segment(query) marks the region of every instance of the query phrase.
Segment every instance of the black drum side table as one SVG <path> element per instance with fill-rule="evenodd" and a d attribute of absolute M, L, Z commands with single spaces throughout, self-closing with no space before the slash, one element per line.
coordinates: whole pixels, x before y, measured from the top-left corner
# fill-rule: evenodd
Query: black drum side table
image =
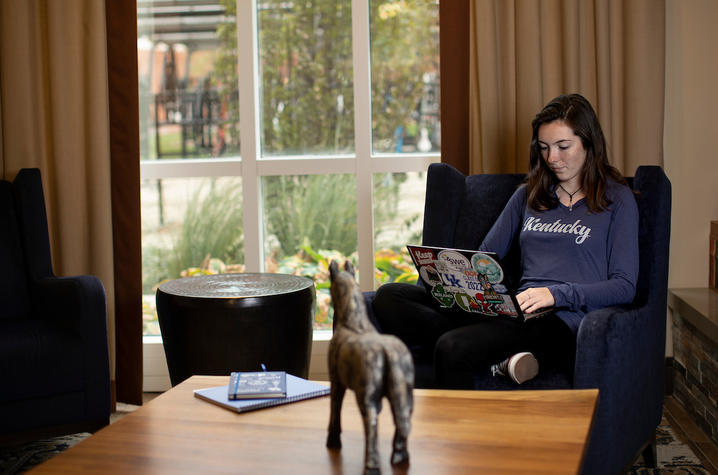
<path fill-rule="evenodd" d="M 259 371 L 263 363 L 268 370 L 283 370 L 300 377 L 307 378 L 311 353 L 315 290 L 313 281 L 308 278 L 284 274 L 248 273 L 193 276 L 170 281 L 160 285 L 156 293 L 157 311 L 171 383 L 175 386 L 192 375 L 227 375 L 232 371 Z"/>

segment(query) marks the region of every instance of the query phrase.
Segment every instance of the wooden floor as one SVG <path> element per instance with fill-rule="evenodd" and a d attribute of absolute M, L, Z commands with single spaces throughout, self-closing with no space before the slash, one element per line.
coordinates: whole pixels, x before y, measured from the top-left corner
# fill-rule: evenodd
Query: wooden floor
<path fill-rule="evenodd" d="M 718 447 L 711 440 L 692 420 L 682 405 L 671 396 L 666 396 L 664 403 L 664 415 L 668 420 L 677 437 L 684 443 L 687 444 L 710 472 L 718 474 Z M 137 406 L 118 403 L 118 412 L 112 415 L 111 422 L 134 410 Z M 143 393 L 143 402 L 147 403 L 160 393 Z"/>
<path fill-rule="evenodd" d="M 718 473 L 718 447 L 711 440 L 693 421 L 687 412 L 681 404 L 671 396 L 666 396 L 664 403 L 664 413 L 676 435 L 683 443 L 687 444 L 700 459 L 704 466 L 712 473 Z"/>

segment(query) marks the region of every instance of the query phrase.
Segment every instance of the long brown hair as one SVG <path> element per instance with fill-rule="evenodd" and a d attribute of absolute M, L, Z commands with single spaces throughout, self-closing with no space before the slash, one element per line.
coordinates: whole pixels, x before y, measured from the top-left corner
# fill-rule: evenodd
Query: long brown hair
<path fill-rule="evenodd" d="M 527 177 L 528 206 L 537 211 L 544 211 L 558 206 L 558 199 L 553 191 L 559 180 L 548 166 L 542 156 L 538 139 L 539 128 L 543 125 L 557 120 L 562 121 L 579 137 L 586 152 L 586 159 L 581 171 L 583 191 L 586 197 L 586 202 L 590 212 L 595 213 L 606 209 L 610 202 L 606 196 L 606 185 L 608 177 L 625 185 L 625 180 L 619 171 L 609 163 L 605 138 L 598 119 L 592 106 L 584 97 L 578 94 L 559 95 L 551 101 L 535 116 L 532 122 L 533 133 L 530 148 L 530 170 Z"/>

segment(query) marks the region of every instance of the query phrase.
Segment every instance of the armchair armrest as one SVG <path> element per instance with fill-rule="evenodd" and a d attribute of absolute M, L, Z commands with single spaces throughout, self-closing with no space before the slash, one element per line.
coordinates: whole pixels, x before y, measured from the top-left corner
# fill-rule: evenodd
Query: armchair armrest
<path fill-rule="evenodd" d="M 577 347 L 574 378 L 574 389 L 599 388 L 599 404 L 587 456 L 592 460 L 599 460 L 601 456 L 595 452 L 601 447 L 615 446 L 612 442 L 616 440 L 625 441 L 615 450 L 626 450 L 621 454 L 616 453 L 617 460 L 624 460 L 627 464 L 635 454 L 631 452 L 634 447 L 640 447 L 646 442 L 661 419 L 663 400 L 665 346 L 665 314 L 659 315 L 648 306 L 620 306 L 601 309 L 587 314 L 580 325 L 577 337 Z"/>
<path fill-rule="evenodd" d="M 88 393 L 96 393 L 97 397 L 88 397 L 88 401 L 103 401 L 102 405 L 94 404 L 87 409 L 89 414 L 96 412 L 96 419 L 106 418 L 110 408 L 110 381 L 106 299 L 104 287 L 97 277 L 89 275 L 67 277 L 47 277 L 34 281 L 31 288 L 35 318 L 42 318 L 69 330 L 81 337 L 85 366 L 84 377 Z"/>
<path fill-rule="evenodd" d="M 664 316 L 652 314 L 648 306 L 614 306 L 591 312 L 584 317 L 578 331 L 574 383 L 575 388 L 614 388 L 625 386 L 625 390 L 633 393 L 649 381 L 659 379 L 661 385 L 663 378 L 663 359 L 665 355 L 665 334 L 660 330 L 665 328 Z"/>
<path fill-rule="evenodd" d="M 33 281 L 31 285 L 31 293 L 34 304 L 33 312 L 36 318 L 55 319 L 55 323 L 82 334 L 96 334 L 97 329 L 107 333 L 105 290 L 98 277 L 87 275 L 67 277 L 46 277 Z M 102 323 L 98 322 L 98 314 L 103 316 Z"/>
<path fill-rule="evenodd" d="M 613 306 L 588 313 L 581 322 L 577 336 L 577 345 L 574 378 L 574 387 L 581 388 L 599 387 L 613 379 L 611 373 L 625 367 L 624 360 L 627 356 L 623 350 L 630 351 L 626 344 L 637 337 L 634 333 L 636 317 L 635 311 L 625 306 Z M 614 347 L 618 348 L 618 353 L 613 352 Z M 619 364 L 615 368 L 610 365 Z"/>

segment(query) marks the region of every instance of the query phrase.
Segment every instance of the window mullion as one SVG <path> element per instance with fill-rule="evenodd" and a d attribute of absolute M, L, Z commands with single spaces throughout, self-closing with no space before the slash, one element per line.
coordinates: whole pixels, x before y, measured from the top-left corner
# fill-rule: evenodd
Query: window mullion
<path fill-rule="evenodd" d="M 259 131 L 260 124 L 259 115 L 259 88 L 257 18 L 256 1 L 237 1 L 237 43 L 238 49 L 240 116 L 240 143 L 242 167 L 243 215 L 245 265 L 248 272 L 260 272 L 263 267 L 261 200 L 257 162 L 260 150 Z"/>
<path fill-rule="evenodd" d="M 371 144 L 371 89 L 369 7 L 367 0 L 352 0 L 352 34 L 354 110 L 356 161 L 357 224 L 357 236 L 359 263 L 360 286 L 363 291 L 374 290 L 374 249 Z"/>

